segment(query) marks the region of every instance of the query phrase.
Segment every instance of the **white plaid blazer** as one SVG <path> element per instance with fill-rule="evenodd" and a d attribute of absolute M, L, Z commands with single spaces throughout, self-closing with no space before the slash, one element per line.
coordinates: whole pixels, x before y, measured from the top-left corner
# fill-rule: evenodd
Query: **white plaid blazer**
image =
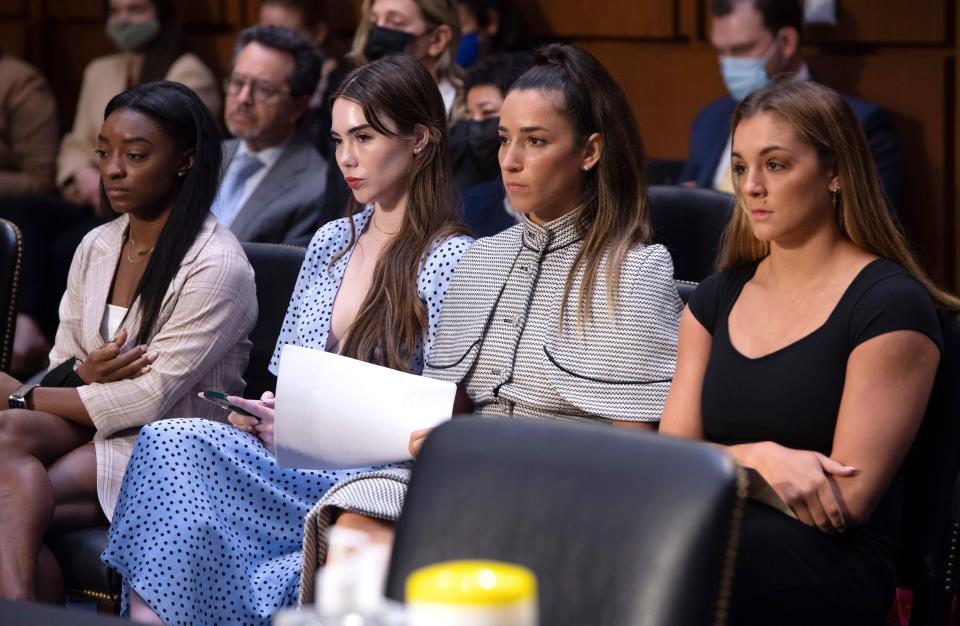
<path fill-rule="evenodd" d="M 197 417 L 224 420 L 226 412 L 196 396 L 198 391 L 215 388 L 235 395 L 244 391 L 242 374 L 247 366 L 251 344 L 248 337 L 258 315 L 253 271 L 237 239 L 210 214 L 170 284 L 161 308 L 154 335 L 148 341 L 148 351 L 158 352 L 150 372 L 135 379 L 78 387 L 79 395 L 96 428 L 95 437 L 98 496 L 106 517 L 111 518 L 122 480 L 140 426 L 164 418 Z M 105 343 L 99 332 L 129 218 L 122 216 L 88 233 L 76 251 L 69 273 L 68 285 L 59 309 L 60 323 L 50 358 L 51 369 L 75 355 L 80 360 Z M 125 350 L 134 347 L 141 314 L 139 300 L 135 301 L 123 325 L 129 331 Z"/>

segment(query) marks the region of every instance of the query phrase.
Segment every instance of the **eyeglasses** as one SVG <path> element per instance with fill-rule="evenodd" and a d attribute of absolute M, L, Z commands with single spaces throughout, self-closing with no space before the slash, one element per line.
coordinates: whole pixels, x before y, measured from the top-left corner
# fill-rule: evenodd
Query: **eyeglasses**
<path fill-rule="evenodd" d="M 250 91 L 252 98 L 256 101 L 268 101 L 282 94 L 286 94 L 290 93 L 289 88 L 281 88 L 268 81 L 259 79 L 247 78 L 237 75 L 233 75 L 224 80 L 224 88 L 228 95 L 235 96 L 241 92 L 246 85 L 250 85 Z"/>

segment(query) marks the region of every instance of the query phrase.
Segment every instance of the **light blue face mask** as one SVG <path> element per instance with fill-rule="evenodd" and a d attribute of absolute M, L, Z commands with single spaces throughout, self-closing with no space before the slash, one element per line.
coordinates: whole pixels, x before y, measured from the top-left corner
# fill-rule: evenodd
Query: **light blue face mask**
<path fill-rule="evenodd" d="M 764 87 L 769 81 L 766 70 L 766 65 L 779 44 L 776 37 L 764 54 L 759 57 L 739 57 L 723 56 L 719 58 L 722 77 L 730 95 L 739 103 L 751 93 Z"/>

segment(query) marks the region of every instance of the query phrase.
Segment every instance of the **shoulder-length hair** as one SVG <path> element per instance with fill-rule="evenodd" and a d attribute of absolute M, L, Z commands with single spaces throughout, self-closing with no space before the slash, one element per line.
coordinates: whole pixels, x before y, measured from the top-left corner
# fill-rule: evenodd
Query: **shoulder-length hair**
<path fill-rule="evenodd" d="M 731 124 L 734 134 L 742 121 L 760 114 L 769 113 L 777 115 L 790 123 L 801 139 L 815 149 L 821 164 L 834 170 L 840 179 L 839 201 L 836 210 L 836 219 L 841 234 L 858 247 L 872 254 L 894 261 L 907 269 L 928 291 L 939 308 L 960 309 L 960 298 L 936 286 L 923 270 L 912 253 L 902 232 L 893 220 L 865 134 L 857 117 L 841 95 L 829 88 L 811 81 L 780 79 L 750 95 L 739 104 L 734 113 Z M 735 175 L 737 209 L 725 232 L 718 263 L 720 270 L 741 266 L 763 259 L 769 254 L 770 245 L 754 236 Z"/>
<path fill-rule="evenodd" d="M 446 78 L 456 89 L 458 94 L 462 93 L 463 84 L 462 72 L 455 62 L 461 35 L 458 11 L 455 0 L 414 0 L 429 27 L 434 28 L 445 24 L 451 31 L 450 44 L 438 60 L 435 70 L 437 83 Z M 352 47 L 347 56 L 354 64 L 361 65 L 367 63 L 364 51 L 372 25 L 369 18 L 373 0 L 363 0 L 360 21 L 354 37 Z"/>
<path fill-rule="evenodd" d="M 580 141 L 585 142 L 594 132 L 600 135 L 602 146 L 597 164 L 584 174 L 583 189 L 580 203 L 578 225 L 584 240 L 567 278 L 562 307 L 565 307 L 578 270 L 582 265 L 584 271 L 578 302 L 578 323 L 584 323 L 590 314 L 590 306 L 598 272 L 602 263 L 606 276 L 608 309 L 612 312 L 624 259 L 631 246 L 650 242 L 651 234 L 647 202 L 647 185 L 643 167 L 644 151 L 635 120 L 624 93 L 600 62 L 586 52 L 569 45 L 551 44 L 536 51 L 533 67 L 524 73 L 511 87 L 510 91 L 541 91 L 562 94 L 562 112 L 570 121 Z"/>
<path fill-rule="evenodd" d="M 140 297 L 141 319 L 136 342 L 145 345 L 153 334 L 164 296 L 186 253 L 193 244 L 204 223 L 216 194 L 222 160 L 221 137 L 217 125 L 208 109 L 192 90 L 178 83 L 167 81 L 158 81 L 132 87 L 111 99 L 106 106 L 104 120 L 116 111 L 124 109 L 134 111 L 148 117 L 159 126 L 179 151 L 192 153 L 194 163 L 182 178 L 175 178 L 175 173 L 170 171 L 170 177 L 177 181 L 172 209 L 134 294 L 134 298 Z M 106 207 L 110 205 L 101 180 L 101 201 Z"/>
<path fill-rule="evenodd" d="M 458 196 L 453 185 L 450 165 L 445 107 L 435 83 L 422 64 L 408 55 L 391 55 L 354 70 L 346 77 L 332 97 L 331 102 L 341 98 L 353 101 L 361 106 L 366 120 L 377 133 L 391 138 L 412 137 L 417 125 L 425 126 L 429 133 L 428 143 L 414 160 L 406 180 L 407 200 L 400 230 L 384 249 L 376 265 L 370 289 L 347 333 L 341 354 L 406 372 L 425 336 L 428 328 L 427 310 L 418 293 L 418 275 L 425 255 L 433 243 L 467 231 L 457 219 Z M 351 217 L 351 245 L 330 262 L 335 262 L 352 247 L 358 237 Z M 351 195 L 350 204 L 352 214 L 361 208 Z M 387 128 L 386 119 L 393 123 L 397 131 Z"/>

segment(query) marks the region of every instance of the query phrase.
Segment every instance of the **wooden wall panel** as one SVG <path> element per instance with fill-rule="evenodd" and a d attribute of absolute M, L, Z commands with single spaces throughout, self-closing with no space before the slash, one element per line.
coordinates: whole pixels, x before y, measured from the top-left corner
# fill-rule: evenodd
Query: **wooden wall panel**
<path fill-rule="evenodd" d="M 844 0 L 838 3 L 838 22 L 836 26 L 816 26 L 809 29 L 809 42 L 838 42 L 868 44 L 947 44 L 950 37 L 952 26 L 947 20 L 949 13 L 949 3 L 956 0 L 912 0 L 905 2 L 898 0 Z"/>
<path fill-rule="evenodd" d="M 679 19 L 677 0 L 646 0 L 642 1 L 604 4 L 579 0 L 540 0 L 539 11 L 544 20 L 544 31 L 559 36 L 577 36 L 586 34 L 605 37 L 648 38 L 671 38 L 677 35 L 676 24 Z"/>
<path fill-rule="evenodd" d="M 211 69 L 217 76 L 226 77 L 229 72 L 232 59 L 233 49 L 236 39 L 234 30 L 227 30 L 223 32 L 198 34 L 188 34 L 186 39 L 191 51 L 198 55 Z"/>
<path fill-rule="evenodd" d="M 47 0 L 44 4 L 46 15 L 49 19 L 56 20 L 104 20 L 104 4 L 103 0 L 71 0 L 67 1 L 59 0 Z"/>
<path fill-rule="evenodd" d="M 20 58 L 28 58 L 28 53 L 26 32 L 27 30 L 26 23 L 22 21 L 13 21 L 7 22 L 0 22 L 0 48 L 5 52 L 16 56 Z"/>
<path fill-rule="evenodd" d="M 77 96 L 79 92 L 85 67 L 94 58 L 116 52 L 106 37 L 102 20 L 93 22 L 82 22 L 70 23 L 48 22 L 44 27 L 44 50 L 45 72 L 58 103 L 58 112 L 62 132 L 71 128 L 74 118 Z"/>
<path fill-rule="evenodd" d="M 0 17 L 5 18 L 25 18 L 27 10 L 27 0 L 0 0 Z"/>
<path fill-rule="evenodd" d="M 598 58 L 608 69 L 624 90 L 631 103 L 644 142 L 647 155 L 662 159 L 683 160 L 687 157 L 690 126 L 697 112 L 710 101 L 725 94 L 715 55 L 707 48 L 662 44 L 650 45 L 613 42 L 585 42 L 576 42 Z"/>
<path fill-rule="evenodd" d="M 947 204 L 952 210 L 946 212 L 952 227 L 949 232 L 952 236 L 952 247 L 948 249 L 952 255 L 953 263 L 953 285 L 956 291 L 960 294 L 960 175 L 957 171 L 960 161 L 958 151 L 960 144 L 960 112 L 956 111 L 960 100 L 960 58 L 960 49 L 958 54 L 948 58 L 948 69 L 952 83 L 952 98 L 948 105 L 953 109 L 945 118 L 945 123 L 949 129 L 946 140 L 953 139 L 948 152 L 945 168 L 947 174 L 949 191 Z M 960 11 L 954 11 L 954 22 L 955 44 L 960 36 Z M 951 198 L 953 203 L 949 204 Z"/>
<path fill-rule="evenodd" d="M 198 26 L 223 26 L 228 24 L 227 13 L 227 0 L 179 0 L 176 4 L 178 17 L 187 28 Z"/>
<path fill-rule="evenodd" d="M 943 279 L 951 272 L 953 263 L 948 245 L 951 219 L 946 208 L 953 191 L 948 188 L 947 155 L 953 140 L 948 135 L 946 60 L 943 54 L 932 51 L 912 51 L 864 57 L 818 57 L 811 59 L 811 65 L 819 80 L 845 93 L 855 94 L 878 104 L 892 112 L 899 129 L 905 157 L 904 187 L 907 191 L 900 204 L 899 215 L 914 241 L 915 248 L 938 278 Z"/>

